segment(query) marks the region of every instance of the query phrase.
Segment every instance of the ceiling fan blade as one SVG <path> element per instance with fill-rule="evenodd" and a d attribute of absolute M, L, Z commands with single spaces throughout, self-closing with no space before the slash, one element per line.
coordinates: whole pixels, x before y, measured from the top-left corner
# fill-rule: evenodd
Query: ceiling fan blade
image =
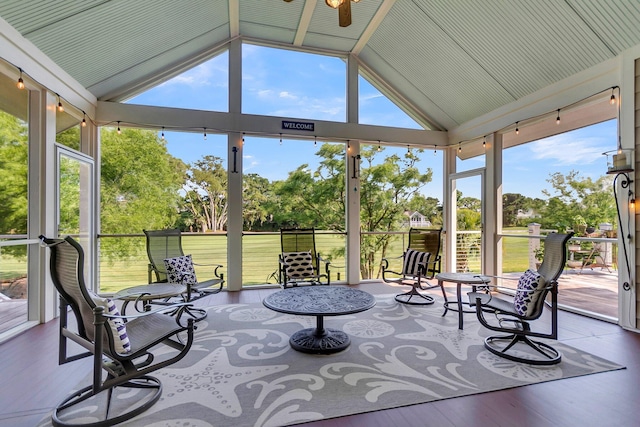
<path fill-rule="evenodd" d="M 339 8 L 339 26 L 344 27 L 348 27 L 351 23 L 351 2 L 350 0 L 346 0 Z"/>

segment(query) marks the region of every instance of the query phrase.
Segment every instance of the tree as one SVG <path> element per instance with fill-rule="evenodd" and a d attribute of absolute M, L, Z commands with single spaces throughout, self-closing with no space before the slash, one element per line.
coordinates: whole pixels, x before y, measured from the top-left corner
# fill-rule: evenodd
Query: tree
<path fill-rule="evenodd" d="M 185 186 L 188 190 L 185 199 L 187 208 L 192 215 L 199 230 L 205 232 L 209 230 L 223 230 L 226 224 L 228 211 L 226 194 L 227 184 L 227 173 L 219 156 L 204 155 L 202 159 L 188 165 Z"/>
<path fill-rule="evenodd" d="M 576 171 L 571 171 L 566 175 L 559 173 L 553 173 L 547 181 L 551 184 L 553 191 L 543 190 L 543 194 L 548 195 L 549 199 L 546 206 L 542 211 L 541 223 L 544 228 L 552 228 L 564 231 L 573 227 L 575 220 L 578 215 L 582 217 L 588 226 L 596 227 L 601 223 L 617 224 L 617 209 L 612 191 L 613 178 L 609 175 L 601 176 L 594 181 L 590 177 L 584 178 Z"/>
<path fill-rule="evenodd" d="M 27 234 L 28 182 L 28 129 L 26 123 L 11 114 L 0 111 L 0 234 Z"/>
<path fill-rule="evenodd" d="M 502 195 L 503 201 L 503 225 L 508 227 L 517 225 L 519 212 L 527 210 L 527 200 L 528 198 L 518 193 L 506 193 Z"/>
<path fill-rule="evenodd" d="M 267 222 L 273 220 L 273 215 L 269 212 L 274 212 L 276 203 L 273 187 L 267 179 L 255 174 L 245 174 L 243 178 L 243 210 L 244 230 L 250 231 L 257 229 L 262 229 Z"/>
<path fill-rule="evenodd" d="M 179 191 L 182 185 L 185 167 L 181 161 L 171 156 L 167 151 L 166 142 L 160 140 L 154 131 L 124 128 L 119 135 L 113 128 L 101 128 L 101 232 L 105 234 L 120 234 L 139 233 L 144 229 L 164 228 L 174 225 L 178 216 L 178 207 L 180 199 Z M 107 239 L 102 242 L 103 252 L 117 258 L 125 258 L 136 244 L 128 239 Z"/>

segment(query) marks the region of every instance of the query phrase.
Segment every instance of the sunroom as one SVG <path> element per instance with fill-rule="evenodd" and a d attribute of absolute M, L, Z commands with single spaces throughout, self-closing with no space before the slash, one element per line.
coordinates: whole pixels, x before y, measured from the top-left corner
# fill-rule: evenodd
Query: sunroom
<path fill-rule="evenodd" d="M 414 221 L 443 229 L 443 271 L 476 271 L 491 275 L 518 274 L 534 263 L 541 236 L 553 229 L 587 227 L 573 243 L 567 270 L 567 309 L 588 314 L 637 333 L 635 172 L 640 59 L 640 6 L 627 1 L 547 2 L 527 6 L 490 1 L 477 2 L 362 0 L 351 4 L 351 24 L 341 28 L 337 11 L 320 1 L 204 0 L 180 4 L 169 1 L 46 2 L 10 0 L 0 5 L 0 112 L 19 135 L 28 157 L 13 156 L 4 176 L 24 176 L 24 182 L 4 179 L 0 257 L 3 291 L 15 283 L 22 288 L 0 302 L 1 341 L 56 318 L 57 298 L 47 273 L 48 258 L 37 236 L 78 235 L 87 254 L 90 282 L 96 291 L 107 294 L 147 281 L 143 228 L 181 227 L 193 252 L 224 265 L 226 292 L 278 286 L 272 273 L 276 270 L 280 227 L 316 226 L 322 251 L 333 256 L 332 282 L 351 285 L 379 282 L 380 258 L 401 254 L 409 227 Z M 401 211 L 387 227 L 367 225 L 368 184 L 379 178 L 371 169 L 392 160 L 400 172 L 405 161 L 420 174 Z M 544 197 L 539 182 L 546 182 L 549 199 L 565 190 L 571 202 L 578 200 L 577 188 L 591 183 L 595 200 L 581 214 L 574 212 L 551 224 L 538 213 L 558 213 L 552 207 L 534 204 Z M 181 172 L 192 177 L 187 182 L 162 162 L 168 153 L 156 147 L 182 147 Z M 261 178 L 272 187 L 299 189 L 289 199 L 259 200 Z M 191 93 L 170 95 L 176 81 L 197 78 L 197 73 L 207 73 Z M 195 185 L 197 172 L 220 173 L 215 190 Z M 202 196 L 207 200 L 206 221 L 188 210 L 188 202 Z M 301 190 L 327 177 L 334 167 L 333 186 L 305 193 Z M 156 173 L 134 176 L 135 161 L 144 158 Z M 392 238 L 387 252 L 370 247 L 379 235 Z M 137 203 L 147 178 L 146 188 L 154 191 L 154 204 Z M 598 313 L 594 291 L 606 294 L 608 309 Z M 162 185 L 179 193 L 181 204 L 160 194 Z M 506 196 L 522 194 L 531 200 L 518 205 Z M 296 217 L 281 216 L 281 209 L 306 212 Z M 385 107 L 376 111 L 369 100 L 382 98 Z M 461 213 L 473 212 L 475 220 L 466 224 Z M 129 185 L 109 186 L 108 178 Z M 11 298 L 19 303 L 3 313 Z M 164 202 L 162 216 L 152 210 Z M 269 87 L 254 80 L 269 77 Z M 276 103 L 264 95 L 273 89 Z M 613 164 L 625 155 L 625 167 Z M 536 187 L 529 196 L 520 188 Z M 254 169 L 257 157 L 264 169 Z"/>

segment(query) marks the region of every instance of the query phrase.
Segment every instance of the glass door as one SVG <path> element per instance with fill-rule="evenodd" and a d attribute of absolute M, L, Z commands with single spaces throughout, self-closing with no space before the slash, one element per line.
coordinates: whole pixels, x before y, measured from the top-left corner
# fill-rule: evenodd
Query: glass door
<path fill-rule="evenodd" d="M 88 282 L 88 286 L 95 282 L 92 267 L 96 263 L 92 262 L 94 254 L 94 177 L 94 163 L 92 159 L 83 154 L 58 145 L 56 149 L 57 192 L 56 205 L 58 237 L 70 236 L 77 240 L 83 248 L 85 256 L 85 278 Z"/>
<path fill-rule="evenodd" d="M 454 260 L 453 265 L 456 272 L 468 272 L 479 273 L 483 272 L 484 214 L 483 190 L 484 186 L 484 168 L 452 174 L 449 178 L 452 191 L 452 217 L 456 221 L 452 221 L 453 249 Z"/>

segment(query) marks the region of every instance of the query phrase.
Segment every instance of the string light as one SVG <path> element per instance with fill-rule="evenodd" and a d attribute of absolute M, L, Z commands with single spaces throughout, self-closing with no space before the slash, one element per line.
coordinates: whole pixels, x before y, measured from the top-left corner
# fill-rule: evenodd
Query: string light
<path fill-rule="evenodd" d="M 120 121 L 117 121 L 117 132 L 120 136 L 121 132 L 120 125 Z"/>
<path fill-rule="evenodd" d="M 86 114 L 83 110 L 83 119 L 81 125 L 82 127 L 86 127 Z"/>
<path fill-rule="evenodd" d="M 437 151 L 434 146 L 434 156 L 437 156 Z"/>
<path fill-rule="evenodd" d="M 314 134 L 314 146 L 317 146 L 317 138 Z"/>
<path fill-rule="evenodd" d="M 460 143 L 458 150 L 459 154 L 460 153 L 462 152 L 462 148 Z"/>
<path fill-rule="evenodd" d="M 561 120 L 560 119 L 560 109 L 558 109 L 557 112 L 556 124 L 559 125 Z"/>
<path fill-rule="evenodd" d="M 204 140 L 206 141 L 207 139 L 206 127 L 204 127 L 203 130 L 204 134 L 203 135 Z"/>
<path fill-rule="evenodd" d="M 163 125 L 161 135 L 161 140 L 165 140 L 164 127 Z"/>
<path fill-rule="evenodd" d="M 351 151 L 350 140 L 347 140 L 347 151 L 349 152 Z"/>
<path fill-rule="evenodd" d="M 17 88 L 21 90 L 25 88 L 24 82 L 22 77 L 23 71 L 20 67 L 19 70 L 20 75 L 17 82 Z"/>
<path fill-rule="evenodd" d="M 407 145 L 407 153 L 410 154 L 411 152 L 410 147 L 411 146 Z"/>
<path fill-rule="evenodd" d="M 610 105 L 614 105 L 616 102 L 616 98 L 614 93 L 614 89 L 612 86 L 611 90 Z"/>
<path fill-rule="evenodd" d="M 56 94 L 58 98 L 58 107 L 57 107 L 59 112 L 63 112 L 64 110 L 63 106 L 61 102 L 61 98 L 60 98 L 59 94 L 56 93 Z"/>
<path fill-rule="evenodd" d="M 381 147 L 380 140 L 378 140 L 378 144 L 377 151 L 380 152 L 381 152 Z"/>
<path fill-rule="evenodd" d="M 282 145 L 282 133 L 280 133 L 280 137 L 279 144 Z"/>
<path fill-rule="evenodd" d="M 517 121 L 516 124 L 515 134 L 518 135 L 519 135 L 519 129 L 518 125 L 519 121 Z"/>
<path fill-rule="evenodd" d="M 481 145 L 483 145 L 483 149 L 487 148 L 486 147 L 486 135 L 483 140 L 483 144 Z"/>

